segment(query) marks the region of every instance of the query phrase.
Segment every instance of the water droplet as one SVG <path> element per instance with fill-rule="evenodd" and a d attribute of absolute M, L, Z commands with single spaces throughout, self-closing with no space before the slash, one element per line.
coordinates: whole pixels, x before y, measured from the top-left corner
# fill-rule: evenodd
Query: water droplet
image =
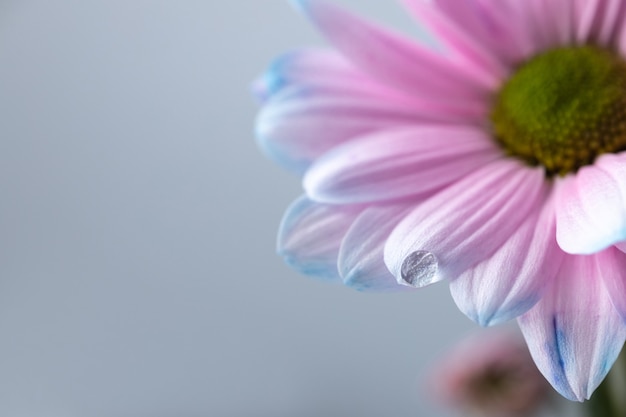
<path fill-rule="evenodd" d="M 438 268 L 438 261 L 435 255 L 426 251 L 415 251 L 405 258 L 401 267 L 401 280 L 398 280 L 399 284 L 419 288 L 432 284 L 436 281 L 436 275 Z"/>

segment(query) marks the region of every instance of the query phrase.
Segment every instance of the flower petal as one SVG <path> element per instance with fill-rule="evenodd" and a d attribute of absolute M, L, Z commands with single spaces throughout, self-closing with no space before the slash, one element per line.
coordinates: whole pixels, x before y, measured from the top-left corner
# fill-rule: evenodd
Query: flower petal
<path fill-rule="evenodd" d="M 592 40 L 600 41 L 599 36 L 601 31 L 603 20 L 604 10 L 607 4 L 607 0 L 590 0 L 582 3 L 577 24 L 577 39 L 579 43 L 584 44 Z"/>
<path fill-rule="evenodd" d="M 503 63 L 494 56 L 493 51 L 482 43 L 480 37 L 474 35 L 479 33 L 470 30 L 472 13 L 471 6 L 476 4 L 470 1 L 455 2 L 455 9 L 464 9 L 464 13 L 456 12 L 452 14 L 447 14 L 453 9 L 444 1 L 427 2 L 422 0 L 403 0 L 407 7 L 415 16 L 419 23 L 426 26 L 435 34 L 437 39 L 449 48 L 456 58 L 462 60 L 464 68 L 471 67 L 474 71 L 486 75 L 489 82 L 494 88 L 500 81 L 505 78 L 507 71 Z"/>
<path fill-rule="evenodd" d="M 411 205 L 401 204 L 400 205 L 378 206 L 373 206 L 365 210 L 352 225 L 343 240 L 339 254 L 339 270 L 345 284 L 360 291 L 403 291 L 413 289 L 408 286 L 399 284 L 384 264 L 383 255 L 385 242 L 393 229 L 402 219 L 410 209 Z"/>
<path fill-rule="evenodd" d="M 526 219 L 512 236 L 492 256 L 468 270 L 450 284 L 451 293 L 459 309 L 476 322 L 484 326 L 498 324 L 512 319 L 526 312 L 540 299 L 546 285 L 557 273 L 565 255 L 555 241 L 555 219 L 553 202 L 551 198 L 544 203 L 543 209 L 539 208 Z"/>
<path fill-rule="evenodd" d="M 324 0 L 292 0 L 296 5 L 321 31 L 332 43 L 360 68 L 382 81 L 403 91 L 421 95 L 428 93 L 436 98 L 444 94 L 451 94 L 455 97 L 468 96 L 481 101 L 494 85 L 494 80 L 485 80 L 484 74 L 465 68 L 460 68 L 439 54 L 419 46 L 415 43 L 397 34 L 373 24 L 348 12 L 342 8 Z"/>
<path fill-rule="evenodd" d="M 607 374 L 623 346 L 626 336 L 624 325 L 612 304 L 609 295 L 603 285 L 602 276 L 607 270 L 603 267 L 598 268 L 596 255 L 584 256 L 576 256 L 568 255 L 557 277 L 553 280 L 540 301 L 527 313 L 517 320 L 526 339 L 533 357 L 539 369 L 557 391 L 567 398 L 580 401 L 588 399 Z"/>
<path fill-rule="evenodd" d="M 432 0 L 430 7 L 435 7 L 439 10 L 448 18 L 450 22 L 455 24 L 459 28 L 471 34 L 471 36 L 477 37 L 476 41 L 484 41 L 487 28 L 482 20 L 483 16 L 483 11 L 477 1 L 473 0 L 468 0 L 460 2 L 455 0 Z M 410 9 L 416 4 L 415 0 L 411 0 L 404 2 Z M 420 23 L 423 21 L 418 19 Z"/>
<path fill-rule="evenodd" d="M 377 201 L 429 194 L 434 192 L 501 156 L 501 152 L 484 132 L 478 128 L 425 126 L 383 131 L 359 138 L 334 149 L 315 162 L 304 177 L 304 186 L 310 198 L 316 201 L 328 203 L 352 203 Z"/>
<path fill-rule="evenodd" d="M 626 56 L 626 25 L 623 23 L 626 19 L 626 4 L 623 3 L 621 12 L 617 18 L 615 34 L 615 38 L 614 42 L 616 46 L 622 57 Z"/>
<path fill-rule="evenodd" d="M 395 126 L 410 123 L 415 116 L 409 115 L 405 107 L 397 108 L 390 100 L 377 100 L 361 94 L 337 94 L 325 92 L 298 93 L 293 94 L 293 88 L 280 93 L 264 106 L 257 118 L 256 125 L 257 142 L 266 155 L 284 167 L 298 173 L 303 173 L 316 158 L 338 144 L 345 142 L 357 136 Z"/>
<path fill-rule="evenodd" d="M 504 159 L 491 163 L 445 189 L 416 208 L 392 231 L 385 248 L 385 263 L 398 280 L 409 280 L 417 286 L 423 286 L 447 278 L 457 278 L 461 273 L 490 256 L 510 237 L 528 214 L 543 200 L 546 190 L 543 171 L 539 169 L 530 169 L 516 160 Z"/>
<path fill-rule="evenodd" d="M 260 98 L 264 101 L 268 99 L 285 88 L 295 85 L 301 85 L 314 86 L 319 89 L 359 86 L 364 82 L 372 83 L 365 76 L 350 65 L 348 61 L 338 53 L 332 50 L 319 48 L 308 48 L 288 52 L 276 58 L 257 82 Z"/>
<path fill-rule="evenodd" d="M 591 254 L 606 248 L 617 242 L 626 240 L 626 153 L 619 154 L 606 154 L 597 159 L 594 165 L 586 166 L 580 169 L 576 175 L 567 177 L 561 181 L 557 188 L 557 241 L 564 251 L 576 254 Z"/>
<path fill-rule="evenodd" d="M 612 45 L 615 45 L 624 57 L 626 50 L 626 26 L 624 22 L 626 18 L 626 4 L 621 0 L 620 8 L 618 12 L 613 16 L 614 22 Z"/>
<path fill-rule="evenodd" d="M 380 85 L 352 67 L 348 62 L 337 54 L 329 51 L 312 49 L 289 53 L 277 60 L 257 87 L 266 102 L 256 121 L 257 140 L 263 151 L 271 158 L 288 169 L 302 174 L 314 159 L 334 146 L 358 135 L 376 131 L 388 127 L 413 124 L 417 121 L 476 124 L 488 113 L 486 102 L 481 106 L 461 100 L 432 100 L 428 101 L 414 97 L 409 97 Z"/>
<path fill-rule="evenodd" d="M 527 22 L 534 30 L 537 33 L 538 43 L 543 50 L 572 42 L 574 35 L 573 31 L 574 15 L 571 0 L 529 0 L 527 3 L 530 13 L 531 20 Z"/>
<path fill-rule="evenodd" d="M 315 203 L 303 196 L 294 202 L 287 210 L 282 220 L 278 234 L 277 251 L 290 266 L 304 274 L 310 275 L 327 280 L 340 280 L 337 264 L 339 249 L 343 238 L 353 221 L 363 209 L 363 207 L 347 206 L 332 206 Z"/>
<path fill-rule="evenodd" d="M 623 0 L 604 0 L 599 3 L 604 3 L 602 20 L 595 40 L 601 45 L 613 45 L 623 24 L 624 14 L 624 4 Z"/>
<path fill-rule="evenodd" d="M 538 50 L 538 46 L 534 37 L 533 30 L 529 28 L 525 18 L 525 9 L 523 9 L 524 4 L 518 1 L 509 1 L 475 0 L 481 7 L 482 15 L 486 25 L 489 29 L 491 41 L 501 57 L 506 57 L 509 65 L 517 65 Z"/>
<path fill-rule="evenodd" d="M 625 253 L 626 253 L 626 241 L 623 241 L 616 243 L 614 246 L 621 251 Z"/>
<path fill-rule="evenodd" d="M 464 27 L 479 39 L 479 43 L 487 46 L 501 61 L 506 63 L 508 67 L 518 64 L 534 52 L 537 48 L 528 28 L 520 18 L 520 13 L 506 1 L 474 0 L 460 2 L 452 0 L 436 0 L 440 7 L 445 11 L 448 16 L 455 17 L 458 25 Z M 452 10 L 458 9 L 460 3 L 467 4 L 472 4 L 473 13 L 475 24 L 468 27 L 467 17 L 470 13 L 461 14 Z"/>
<path fill-rule="evenodd" d="M 615 308 L 626 324 L 626 254 L 620 250 L 612 247 L 595 255 L 597 260 L 597 266 L 600 271 L 606 288 Z"/>

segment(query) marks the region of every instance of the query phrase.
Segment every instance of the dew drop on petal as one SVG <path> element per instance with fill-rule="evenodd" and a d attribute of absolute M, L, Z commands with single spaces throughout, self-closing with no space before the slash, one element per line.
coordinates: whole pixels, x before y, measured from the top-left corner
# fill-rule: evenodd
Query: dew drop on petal
<path fill-rule="evenodd" d="M 435 255 L 426 251 L 415 251 L 405 258 L 401 267 L 401 277 L 398 281 L 399 284 L 416 288 L 420 288 L 431 284 L 437 281 L 436 277 L 438 268 L 438 261 Z"/>

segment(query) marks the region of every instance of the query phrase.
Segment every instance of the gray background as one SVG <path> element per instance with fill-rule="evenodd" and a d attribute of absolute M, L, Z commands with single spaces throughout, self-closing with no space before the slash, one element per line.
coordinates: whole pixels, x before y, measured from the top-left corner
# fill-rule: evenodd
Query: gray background
<path fill-rule="evenodd" d="M 454 308 L 445 284 L 403 295 L 369 295 L 307 279 L 288 269 L 274 253 L 275 233 L 284 208 L 301 193 L 299 181 L 264 158 L 254 143 L 252 131 L 257 106 L 249 93 L 249 85 L 277 53 L 299 46 L 324 43 L 320 37 L 285 1 L 151 0 L 2 0 L 0 8 L 0 417 L 190 417 L 445 416 L 420 395 L 420 376 L 439 353 L 474 326 Z M 361 12 L 418 34 L 408 18 L 392 1 L 343 1 Z"/>

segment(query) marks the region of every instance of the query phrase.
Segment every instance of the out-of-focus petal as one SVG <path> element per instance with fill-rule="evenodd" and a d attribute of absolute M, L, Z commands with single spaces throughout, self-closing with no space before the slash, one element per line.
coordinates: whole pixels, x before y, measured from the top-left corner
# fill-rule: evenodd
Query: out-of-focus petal
<path fill-rule="evenodd" d="M 472 10 L 473 1 L 456 2 L 456 8 L 465 10 L 463 14 L 456 13 L 452 16 L 440 9 L 442 5 L 447 12 L 450 8 L 445 8 L 448 4 L 444 1 L 427 2 L 422 0 L 403 0 L 407 7 L 415 16 L 418 21 L 435 33 L 438 40 L 448 47 L 455 57 L 461 61 L 466 69 L 471 68 L 475 71 L 486 75 L 495 86 L 504 79 L 508 71 L 503 63 L 488 46 L 480 42 L 480 32 L 471 31 L 470 26 L 475 9 Z"/>
<path fill-rule="evenodd" d="M 339 254 L 339 271 L 346 285 L 361 291 L 377 291 L 381 292 L 410 290 L 414 288 L 399 284 L 384 263 L 383 255 L 385 242 L 393 229 L 411 208 L 411 204 L 395 204 L 397 205 L 373 206 L 363 211 L 349 229 L 342 243 Z"/>
<path fill-rule="evenodd" d="M 288 52 L 276 58 L 265 72 L 258 80 L 260 98 L 266 100 L 282 90 L 292 86 L 304 86 L 321 90 L 329 89 L 343 91 L 362 87 L 365 83 L 367 87 L 377 88 L 374 83 L 350 64 L 347 60 L 334 50 L 318 48 L 308 48 Z"/>
<path fill-rule="evenodd" d="M 476 0 L 457 1 L 453 0 L 434 0 L 434 2 L 441 11 L 460 28 L 479 44 L 490 50 L 492 54 L 509 67 L 517 65 L 537 49 L 527 28 L 520 21 L 520 16 L 506 1 Z M 415 3 L 419 0 L 411 0 L 405 3 Z"/>
<path fill-rule="evenodd" d="M 340 280 L 337 264 L 340 245 L 351 224 L 363 209 L 363 207 L 348 206 L 333 206 L 315 203 L 303 196 L 297 200 L 289 207 L 282 220 L 278 235 L 277 250 L 289 265 L 302 273 L 326 280 Z"/>
<path fill-rule="evenodd" d="M 584 1 L 578 5 L 578 18 L 576 24 L 577 31 L 576 33 L 576 37 L 579 43 L 584 44 L 588 41 L 592 34 L 594 29 L 594 25 L 597 26 L 601 18 L 600 13 L 600 7 L 603 1 L 604 0 L 595 0 L 591 1 Z"/>
<path fill-rule="evenodd" d="M 600 44 L 612 46 L 614 45 L 620 30 L 623 24 L 624 20 L 625 5 L 623 0 L 604 0 L 602 19 L 598 32 L 594 40 Z"/>
<path fill-rule="evenodd" d="M 574 19 L 571 0 L 528 0 L 528 4 L 529 16 L 531 20 L 527 22 L 534 30 L 536 34 L 536 40 L 542 49 L 547 49 L 570 43 L 574 38 L 574 34 L 573 27 Z"/>
<path fill-rule="evenodd" d="M 528 311 L 540 299 L 547 284 L 556 276 L 565 255 L 555 241 L 555 217 L 552 199 L 548 198 L 543 204 L 543 209 L 538 209 L 527 218 L 510 238 L 489 258 L 468 270 L 450 284 L 452 295 L 459 309 L 476 322 L 484 326 L 498 324 L 512 319 Z"/>
<path fill-rule="evenodd" d="M 398 280 L 408 281 L 415 286 L 423 286 L 447 278 L 457 278 L 462 272 L 493 255 L 512 234 L 533 209 L 543 201 L 547 190 L 542 169 L 531 169 L 514 160 L 499 160 L 491 163 L 445 189 L 416 208 L 392 231 L 385 248 L 385 263 Z"/>
<path fill-rule="evenodd" d="M 423 126 L 383 131 L 359 138 L 334 149 L 316 161 L 304 177 L 304 187 L 309 197 L 314 200 L 327 203 L 354 203 L 380 201 L 430 194 L 463 177 L 475 170 L 502 156 L 502 152 L 493 143 L 484 131 L 479 128 L 442 126 Z"/>
<path fill-rule="evenodd" d="M 384 29 L 350 13 L 342 8 L 324 0 L 292 0 L 296 5 L 320 30 L 325 36 L 357 66 L 382 81 L 403 91 L 420 95 L 429 94 L 435 97 L 450 93 L 458 97 L 474 97 L 484 99 L 489 90 L 494 87 L 496 80 L 470 68 L 460 67 L 444 57 L 417 44 L 389 30 Z"/>
<path fill-rule="evenodd" d="M 560 272 L 547 289 L 539 302 L 527 313 L 517 320 L 529 346 L 532 355 L 539 369 L 557 391 L 568 399 L 580 401 L 588 399 L 607 374 L 622 348 L 626 337 L 625 327 L 613 305 L 609 295 L 603 284 L 602 274 L 606 273 L 605 269 L 598 270 L 596 255 L 584 256 L 567 255 Z"/>
<path fill-rule="evenodd" d="M 505 417 L 527 417 L 534 416 L 550 397 L 550 387 L 535 365 L 521 335 L 508 329 L 500 329 L 475 332 L 457 344 L 434 365 L 430 371 L 424 387 L 429 399 L 437 400 L 446 406 L 456 408 L 461 416 Z"/>
<path fill-rule="evenodd" d="M 606 154 L 599 157 L 593 165 L 589 165 L 580 169 L 577 174 L 567 177 L 557 184 L 557 241 L 564 251 L 575 254 L 591 254 L 602 250 L 618 242 L 626 240 L 626 153 L 619 154 Z"/>
<path fill-rule="evenodd" d="M 500 1 L 484 0 L 475 0 L 480 6 L 481 14 L 490 35 L 491 41 L 501 57 L 506 57 L 509 65 L 517 65 L 536 52 L 540 47 L 535 39 L 534 29 L 529 29 L 527 22 L 527 10 L 520 7 L 521 3 L 519 1 L 505 0 Z"/>
<path fill-rule="evenodd" d="M 621 53 L 622 57 L 626 56 L 626 3 L 623 2 L 619 15 L 616 18 L 616 24 L 613 42 L 617 50 Z"/>

